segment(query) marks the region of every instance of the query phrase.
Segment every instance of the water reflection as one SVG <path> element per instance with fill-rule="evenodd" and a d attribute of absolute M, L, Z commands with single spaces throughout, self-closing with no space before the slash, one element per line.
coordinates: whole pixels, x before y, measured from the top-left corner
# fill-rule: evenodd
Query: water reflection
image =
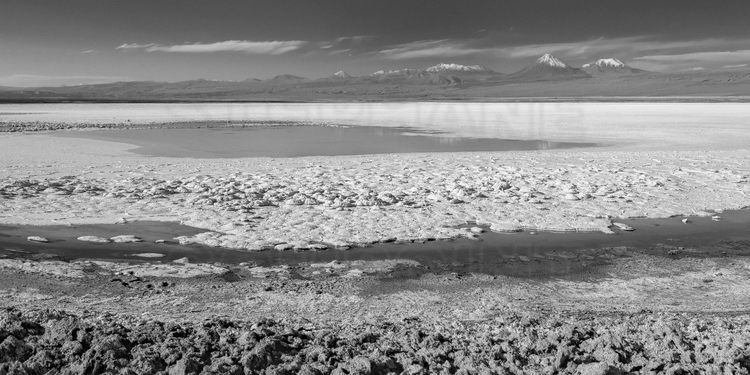
<path fill-rule="evenodd" d="M 566 142 L 552 142 L 541 140 L 514 140 L 490 138 L 462 137 L 448 132 L 402 127 L 347 126 L 285 125 L 281 126 L 255 126 L 243 128 L 227 128 L 135 129 L 126 131 L 112 130 L 54 133 L 61 136 L 90 138 L 134 144 L 139 147 L 132 152 L 152 156 L 210 158 L 235 157 L 285 157 L 355 155 L 395 153 L 493 151 L 532 150 L 556 148 L 589 147 L 594 144 Z"/>

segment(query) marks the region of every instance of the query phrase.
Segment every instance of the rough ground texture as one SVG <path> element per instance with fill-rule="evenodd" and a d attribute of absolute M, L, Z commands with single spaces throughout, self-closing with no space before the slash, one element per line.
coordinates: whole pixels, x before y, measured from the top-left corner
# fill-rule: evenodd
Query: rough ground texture
<path fill-rule="evenodd" d="M 0 315 L 0 374 L 44 374 L 51 370 L 64 374 L 99 373 L 136 374 L 511 374 L 609 374 L 632 373 L 705 374 L 747 374 L 750 369 L 750 332 L 747 317 L 716 318 L 673 314 L 644 313 L 626 316 L 594 317 L 590 315 L 502 314 L 487 322 L 458 324 L 426 325 L 418 319 L 409 319 L 397 324 L 386 323 L 366 326 L 328 328 L 315 325 L 264 320 L 247 322 L 215 319 L 192 323 L 147 321 L 109 316 L 83 318 L 53 311 L 26 313 L 6 309 Z"/>
<path fill-rule="evenodd" d="M 565 256 L 585 270 L 538 278 L 446 272 L 427 272 L 417 262 L 401 260 L 306 263 L 261 267 L 250 264 L 210 266 L 216 273 L 191 278 L 175 272 L 162 272 L 171 265 L 158 262 L 59 261 L 42 256 L 37 259 L 4 258 L 0 274 L 0 350 L 3 373 L 42 374 L 52 367 L 62 373 L 222 374 L 226 373 L 403 374 L 459 373 L 464 374 L 618 374 L 622 373 L 699 374 L 749 373 L 750 327 L 747 308 L 750 304 L 750 263 L 747 242 L 693 249 L 658 246 L 650 249 L 612 248 L 570 252 Z M 562 267 L 559 257 L 512 258 L 514 267 Z"/>
<path fill-rule="evenodd" d="M 570 231 L 608 231 L 613 217 L 667 217 L 680 214 L 705 215 L 708 211 L 750 206 L 750 152 L 577 152 L 546 151 L 542 152 L 363 156 L 328 158 L 203 160 L 126 158 L 89 158 L 90 166 L 81 169 L 81 159 L 29 168 L 28 161 L 9 155 L 0 174 L 0 223 L 39 224 L 98 223 L 151 219 L 182 222 L 208 232 L 181 241 L 258 251 L 286 243 L 301 249 L 316 243 L 336 247 L 396 240 L 407 241 L 434 238 L 472 237 L 472 233 L 454 226 L 473 221 L 499 231 L 527 229 Z M 75 140 L 57 138 L 58 147 Z"/>

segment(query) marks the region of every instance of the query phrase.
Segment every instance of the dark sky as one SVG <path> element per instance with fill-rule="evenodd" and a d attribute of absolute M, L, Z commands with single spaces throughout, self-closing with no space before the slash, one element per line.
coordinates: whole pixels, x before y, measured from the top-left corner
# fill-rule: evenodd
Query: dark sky
<path fill-rule="evenodd" d="M 272 1 L 194 0 L 1 0 L 0 5 L 0 85 L 32 86 L 88 83 L 121 80 L 180 80 L 198 78 L 238 80 L 250 77 L 265 78 L 284 72 L 312 77 L 327 76 L 340 69 L 359 76 L 381 69 L 423 67 L 442 62 L 485 65 L 501 72 L 514 71 L 547 51 L 575 66 L 598 58 L 615 57 L 637 67 L 659 71 L 680 71 L 710 69 L 743 69 L 750 60 L 750 0 L 697 1 L 659 0 L 567 0 L 379 0 L 278 0 Z"/>

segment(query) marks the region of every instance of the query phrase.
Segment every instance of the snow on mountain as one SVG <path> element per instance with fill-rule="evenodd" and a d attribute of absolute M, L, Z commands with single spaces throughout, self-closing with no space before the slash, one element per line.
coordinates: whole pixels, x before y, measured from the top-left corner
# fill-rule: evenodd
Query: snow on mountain
<path fill-rule="evenodd" d="M 566 64 L 557 58 L 548 53 L 542 56 L 536 60 L 537 65 L 538 64 L 545 65 L 557 68 L 561 68 L 563 69 L 568 67 Z"/>
<path fill-rule="evenodd" d="M 582 65 L 582 69 L 593 76 L 623 75 L 646 73 L 645 71 L 628 66 L 620 60 L 615 58 L 603 58 L 592 62 Z"/>
<path fill-rule="evenodd" d="M 512 81 L 533 81 L 556 80 L 574 79 L 581 78 L 590 77 L 587 73 L 579 69 L 571 67 L 550 54 L 545 54 L 539 58 L 532 64 L 508 76 Z"/>
<path fill-rule="evenodd" d="M 340 70 L 333 74 L 333 77 L 343 79 L 350 78 L 353 77 L 346 72 L 342 70 Z"/>
<path fill-rule="evenodd" d="M 624 63 L 618 59 L 614 58 L 602 58 L 594 62 L 585 64 L 581 68 L 590 68 L 595 66 L 601 68 L 613 68 L 617 69 L 627 67 Z"/>
<path fill-rule="evenodd" d="M 433 73 L 450 72 L 489 72 L 490 70 L 484 66 L 476 65 L 464 65 L 452 63 L 441 63 L 429 67 L 424 70 L 427 72 Z"/>
<path fill-rule="evenodd" d="M 398 75 L 404 75 L 417 73 L 420 71 L 417 69 L 408 68 L 404 68 L 402 69 L 389 70 L 387 71 L 383 70 L 379 70 L 375 72 L 372 73 L 371 76 L 377 76 Z"/>
<path fill-rule="evenodd" d="M 300 82 L 308 80 L 307 78 L 294 75 L 290 74 L 282 74 L 266 80 L 264 82 L 283 83 L 296 82 Z"/>

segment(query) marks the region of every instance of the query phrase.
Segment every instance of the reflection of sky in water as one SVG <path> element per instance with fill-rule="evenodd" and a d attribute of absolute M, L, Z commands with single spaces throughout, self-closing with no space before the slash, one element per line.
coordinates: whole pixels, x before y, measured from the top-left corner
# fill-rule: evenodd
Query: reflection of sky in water
<path fill-rule="evenodd" d="M 17 121 L 136 123 L 194 121 L 298 121 L 302 122 L 430 129 L 460 136 L 508 139 L 529 139 L 559 141 L 649 144 L 655 147 L 664 147 L 666 142 L 673 146 L 707 147 L 712 146 L 745 148 L 750 141 L 747 117 L 750 106 L 746 103 L 472 103 L 419 102 L 415 103 L 186 103 L 152 104 L 54 104 L 0 105 L 0 113 L 27 113 L 11 117 Z"/>
<path fill-rule="evenodd" d="M 66 137 L 81 137 L 128 143 L 139 147 L 132 152 L 154 156 L 193 157 L 283 157 L 424 152 L 504 151 L 591 146 L 587 144 L 557 143 L 534 140 L 508 140 L 488 138 L 460 137 L 454 134 L 440 133 L 415 129 L 362 126 L 347 127 L 294 125 L 279 126 L 260 126 L 237 129 L 216 128 L 160 129 L 107 130 L 55 133 Z"/>
<path fill-rule="evenodd" d="M 157 251 L 152 246 L 154 240 L 183 235 L 193 235 L 205 231 L 176 223 L 135 221 L 122 224 L 102 224 L 67 226 L 0 226 L 0 255 L 4 248 L 14 248 L 21 251 L 42 252 L 73 258 L 111 258 L 132 260 L 132 254 L 156 251 L 165 255 L 161 260 L 166 262 L 186 256 L 194 262 L 223 262 L 235 264 L 250 261 L 263 265 L 292 264 L 299 262 L 328 262 L 335 259 L 340 260 L 414 259 L 436 272 L 443 270 L 526 276 L 560 275 L 583 269 L 590 264 L 609 260 L 613 253 L 601 248 L 614 248 L 616 253 L 622 253 L 616 248 L 647 249 L 652 248 L 662 256 L 667 255 L 658 245 L 692 247 L 694 255 L 711 254 L 715 255 L 728 248 L 714 245 L 731 237 L 734 241 L 748 241 L 750 234 L 746 229 L 750 223 L 750 210 L 723 211 L 721 221 L 717 222 L 708 217 L 693 217 L 691 225 L 684 225 L 679 217 L 660 219 L 641 219 L 623 220 L 638 229 L 634 232 L 613 234 L 579 232 L 557 233 L 548 232 L 486 233 L 481 236 L 482 240 L 433 241 L 422 244 L 380 244 L 350 251 L 290 252 L 267 251 L 263 252 L 245 252 L 195 245 L 161 244 Z M 125 244 L 100 244 L 77 241 L 76 237 L 84 234 L 110 237 L 124 232 L 132 233 L 144 239 L 143 243 Z M 55 240 L 50 244 L 31 243 L 25 239 L 30 235 L 40 235 Z M 6 252 L 11 257 L 19 253 Z"/>

